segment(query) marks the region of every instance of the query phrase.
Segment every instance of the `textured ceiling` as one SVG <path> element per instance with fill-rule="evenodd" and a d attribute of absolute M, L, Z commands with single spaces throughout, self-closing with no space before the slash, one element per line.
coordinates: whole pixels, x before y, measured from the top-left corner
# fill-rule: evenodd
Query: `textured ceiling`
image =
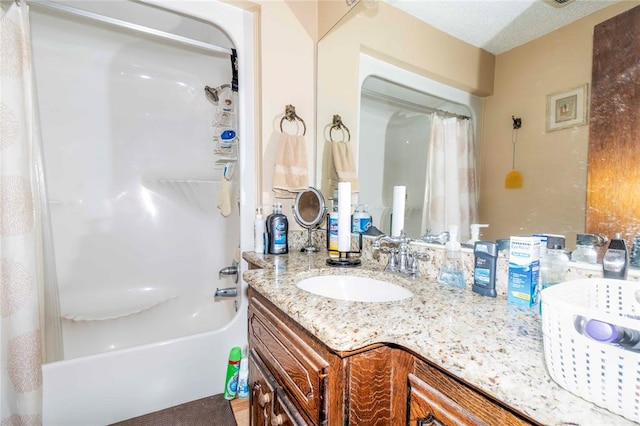
<path fill-rule="evenodd" d="M 559 28 L 618 1 L 616 0 L 577 0 L 569 2 L 562 7 L 555 7 L 542 0 L 384 0 L 389 4 L 402 10 L 455 37 L 494 54 L 500 54 Z"/>

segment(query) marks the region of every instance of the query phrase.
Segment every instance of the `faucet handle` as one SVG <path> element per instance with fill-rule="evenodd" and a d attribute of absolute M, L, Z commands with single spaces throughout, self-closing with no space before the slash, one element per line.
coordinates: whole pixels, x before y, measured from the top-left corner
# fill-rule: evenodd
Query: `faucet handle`
<path fill-rule="evenodd" d="M 391 249 L 389 255 L 388 263 L 387 264 L 385 268 L 386 273 L 387 272 L 397 272 L 398 268 L 398 263 L 397 254 L 396 256 L 397 250 L 395 249 Z"/>

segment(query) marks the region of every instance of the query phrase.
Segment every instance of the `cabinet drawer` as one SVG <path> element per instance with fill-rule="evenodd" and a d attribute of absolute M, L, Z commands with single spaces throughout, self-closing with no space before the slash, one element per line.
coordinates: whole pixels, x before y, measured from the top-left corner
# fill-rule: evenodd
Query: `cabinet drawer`
<path fill-rule="evenodd" d="M 508 410 L 471 388 L 461 383 L 426 363 L 416 359 L 413 374 L 408 375 L 409 411 L 407 424 L 412 426 L 429 425 L 491 425 L 510 426 L 531 425 L 529 421 Z"/>
<path fill-rule="evenodd" d="M 442 426 L 465 425 L 481 425 L 486 426 L 487 424 L 459 405 L 455 403 L 434 388 L 412 374 L 408 376 L 409 388 L 409 416 L 407 424 L 413 426 Z"/>
<path fill-rule="evenodd" d="M 290 330 L 288 326 L 256 298 L 252 298 L 249 310 L 249 336 L 251 348 L 256 350 L 268 368 L 274 376 L 283 386 L 289 397 L 312 419 L 319 424 L 323 423 L 326 417 L 326 401 L 324 394 L 326 387 L 326 375 L 329 364 L 310 346 L 301 338 Z"/>

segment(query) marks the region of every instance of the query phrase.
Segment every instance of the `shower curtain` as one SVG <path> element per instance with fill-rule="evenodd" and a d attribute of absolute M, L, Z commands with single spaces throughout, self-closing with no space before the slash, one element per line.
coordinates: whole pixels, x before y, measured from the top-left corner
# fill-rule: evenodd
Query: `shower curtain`
<path fill-rule="evenodd" d="M 28 15 L 28 7 L 25 1 L 0 8 L 0 247 L 0 361 L 1 373 L 0 424 L 36 425 L 42 423 L 42 380 L 41 365 L 44 361 L 61 358 L 61 342 L 54 280 L 44 278 L 56 275 L 49 267 L 52 263 L 45 253 L 51 254 L 46 200 L 44 190 L 39 127 L 36 108 Z M 45 289 L 45 281 L 54 287 Z"/>
<path fill-rule="evenodd" d="M 427 203 L 429 226 L 433 232 L 447 231 L 451 225 L 459 225 L 459 242 L 466 242 L 470 237 L 470 230 L 469 225 L 478 221 L 478 195 L 476 173 L 476 159 L 477 155 L 471 120 L 457 117 L 444 117 L 439 114 L 434 114 L 431 129 L 431 142 L 429 152 L 429 167 Z"/>

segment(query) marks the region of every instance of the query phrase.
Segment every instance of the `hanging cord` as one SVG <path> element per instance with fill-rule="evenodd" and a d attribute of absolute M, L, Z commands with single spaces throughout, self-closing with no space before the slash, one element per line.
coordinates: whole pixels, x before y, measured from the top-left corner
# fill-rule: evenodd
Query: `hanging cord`
<path fill-rule="evenodd" d="M 522 125 L 522 121 L 521 118 L 516 118 L 512 116 L 513 123 L 512 138 L 512 143 L 513 147 L 512 151 L 512 170 L 515 170 L 516 144 L 517 144 L 517 133 L 518 129 L 520 129 Z"/>

